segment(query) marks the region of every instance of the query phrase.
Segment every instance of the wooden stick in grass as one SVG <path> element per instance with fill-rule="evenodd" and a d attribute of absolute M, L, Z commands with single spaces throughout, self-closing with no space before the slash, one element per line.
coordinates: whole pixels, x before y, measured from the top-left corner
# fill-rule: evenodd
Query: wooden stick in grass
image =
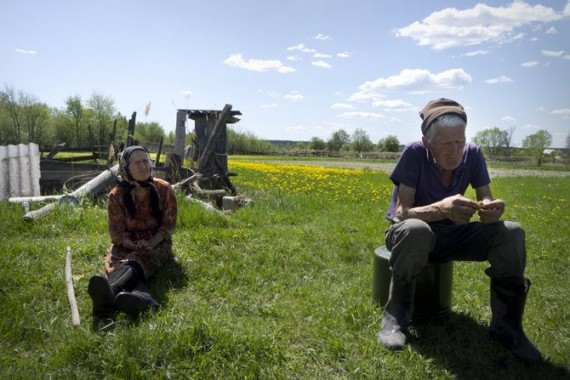
<path fill-rule="evenodd" d="M 71 266 L 71 248 L 68 246 L 66 250 L 65 276 L 66 280 L 67 290 L 68 299 L 70 304 L 72 317 L 72 323 L 74 327 L 80 325 L 80 319 L 75 297 L 73 285 L 72 273 Z"/>

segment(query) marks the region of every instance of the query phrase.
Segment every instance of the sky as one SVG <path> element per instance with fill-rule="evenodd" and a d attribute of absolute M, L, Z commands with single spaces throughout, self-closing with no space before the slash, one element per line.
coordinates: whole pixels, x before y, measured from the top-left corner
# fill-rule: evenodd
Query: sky
<path fill-rule="evenodd" d="M 100 0 L 0 1 L 0 86 L 29 94 L 51 107 L 64 108 L 66 99 L 77 94 L 86 102 L 94 93 L 113 99 L 117 112 L 129 117 L 137 111 L 137 121 L 159 123 L 167 133 L 175 130 L 177 109 L 222 110 L 227 103 L 242 113 L 241 120 L 231 127 L 262 139 L 307 141 L 316 136 L 326 141 L 340 128 L 350 134 L 362 128 L 374 143 L 389 135 L 395 135 L 402 144 L 421 139 L 419 112 L 428 101 L 442 97 L 454 99 L 465 107 L 468 117 L 467 137 L 470 142 L 477 132 L 491 128 L 513 131 L 512 146 L 522 146 L 523 138 L 545 128 L 553 137 L 552 148 L 565 147 L 570 128 L 570 0 L 507 1 L 327 0 Z M 187 130 L 193 130 L 193 122 L 188 120 Z M 147 116 L 144 108 L 150 103 Z"/>

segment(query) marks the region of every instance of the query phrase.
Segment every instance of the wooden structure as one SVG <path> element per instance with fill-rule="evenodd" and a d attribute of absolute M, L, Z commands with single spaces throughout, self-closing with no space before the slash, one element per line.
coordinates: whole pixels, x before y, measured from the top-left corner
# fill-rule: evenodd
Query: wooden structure
<path fill-rule="evenodd" d="M 191 146 L 192 160 L 196 163 L 198 176 L 194 182 L 190 184 L 190 191 L 200 196 L 208 196 L 221 199 L 228 191 L 233 196 L 237 193 L 229 178 L 231 175 L 228 170 L 228 158 L 227 125 L 239 121 L 237 116 L 241 115 L 241 111 L 232 111 L 232 106 L 227 104 L 222 111 L 213 110 L 179 109 L 177 113 L 176 139 L 170 163 L 171 166 L 181 165 L 184 154 L 184 146 L 178 136 L 185 136 L 185 126 L 187 119 L 194 120 L 195 128 L 195 135 Z"/>

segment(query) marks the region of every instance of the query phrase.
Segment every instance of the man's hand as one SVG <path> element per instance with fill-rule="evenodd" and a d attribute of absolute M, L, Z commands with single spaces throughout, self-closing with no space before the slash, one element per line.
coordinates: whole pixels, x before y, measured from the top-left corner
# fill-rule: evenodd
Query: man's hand
<path fill-rule="evenodd" d="M 474 201 L 459 194 L 457 195 L 446 198 L 439 202 L 439 206 L 443 211 L 448 219 L 460 224 L 465 224 L 469 223 L 472 217 L 478 209 L 478 204 Z"/>
<path fill-rule="evenodd" d="M 478 214 L 481 222 L 483 223 L 490 224 L 498 222 L 505 210 L 505 204 L 503 200 L 499 199 L 493 200 L 485 199 L 479 202 L 479 207 Z"/>

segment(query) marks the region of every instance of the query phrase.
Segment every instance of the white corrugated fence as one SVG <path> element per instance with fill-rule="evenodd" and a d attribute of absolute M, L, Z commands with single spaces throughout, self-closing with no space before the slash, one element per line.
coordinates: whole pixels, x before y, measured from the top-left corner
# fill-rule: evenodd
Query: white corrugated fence
<path fill-rule="evenodd" d="M 40 196 L 40 178 L 41 174 L 40 167 L 40 154 L 38 144 L 31 143 L 26 145 L 24 144 L 0 146 L 0 201 L 11 197 L 26 196 Z"/>

